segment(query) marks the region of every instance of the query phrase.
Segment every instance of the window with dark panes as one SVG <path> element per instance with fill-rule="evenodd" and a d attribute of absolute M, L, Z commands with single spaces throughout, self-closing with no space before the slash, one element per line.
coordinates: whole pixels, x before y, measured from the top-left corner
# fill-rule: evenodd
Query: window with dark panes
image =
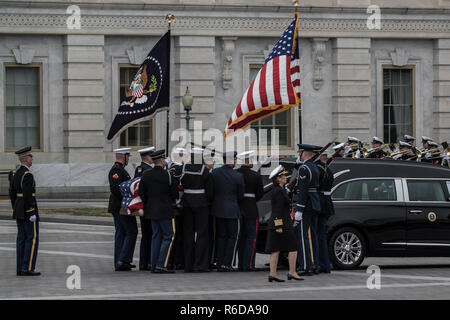
<path fill-rule="evenodd" d="M 136 124 L 130 127 L 123 131 L 120 135 L 120 147 L 141 147 L 150 146 L 154 145 L 154 136 L 153 132 L 154 126 L 154 119 L 151 120 L 143 121 Z M 139 68 L 139 66 L 122 66 L 119 68 L 120 72 L 120 99 L 119 104 L 124 99 L 126 90 L 128 89 L 135 75 Z"/>
<path fill-rule="evenodd" d="M 414 135 L 413 129 L 414 105 L 414 97 L 413 68 L 397 68 L 385 67 L 383 70 L 383 119 L 384 141 L 387 143 L 397 143 L 405 134 Z"/>
<path fill-rule="evenodd" d="M 407 182 L 408 187 L 409 199 L 411 201 L 445 201 L 445 195 L 440 181 L 431 181 L 411 180 Z"/>
<path fill-rule="evenodd" d="M 333 201 L 396 201 L 397 197 L 396 195 L 395 182 L 394 180 L 382 179 L 368 179 L 366 180 L 358 180 L 345 183 L 341 185 L 333 192 L 332 197 Z"/>
<path fill-rule="evenodd" d="M 287 110 L 279 113 L 258 121 L 256 121 L 251 124 L 251 128 L 253 128 L 259 132 L 259 129 L 267 129 L 267 143 L 270 144 L 271 140 L 271 129 L 279 129 L 279 146 L 291 146 L 291 109 Z M 248 87 L 256 76 L 263 65 L 255 64 L 251 64 L 249 72 L 249 80 Z M 259 133 L 257 137 L 259 145 Z"/>
<path fill-rule="evenodd" d="M 5 142 L 6 150 L 14 150 L 20 147 L 27 146 L 31 146 L 35 149 L 41 149 L 41 77 L 40 66 L 5 66 L 5 107 L 6 111 L 5 134 Z"/>

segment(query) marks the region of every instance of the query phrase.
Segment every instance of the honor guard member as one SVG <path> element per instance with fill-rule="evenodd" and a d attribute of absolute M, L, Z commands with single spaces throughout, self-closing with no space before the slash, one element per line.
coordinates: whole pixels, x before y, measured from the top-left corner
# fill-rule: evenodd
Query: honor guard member
<path fill-rule="evenodd" d="M 372 150 L 367 156 L 367 158 L 371 158 L 380 159 L 385 157 L 386 156 L 386 152 L 382 150 L 382 145 L 385 143 L 381 139 L 375 136 L 374 135 L 372 142 Z"/>
<path fill-rule="evenodd" d="M 13 177 L 10 187 L 11 202 L 13 207 L 13 217 L 16 221 L 18 230 L 16 246 L 17 266 L 16 268 L 17 276 L 39 276 L 40 272 L 35 271 L 38 250 L 39 236 L 39 218 L 38 209 L 35 196 L 35 181 L 32 173 L 30 169 L 32 165 L 32 160 L 31 147 L 29 146 L 15 152 L 18 156 L 21 165 L 17 170 Z"/>
<path fill-rule="evenodd" d="M 399 144 L 399 149 L 401 153 L 397 154 L 392 157 L 395 160 L 409 160 L 407 159 L 411 156 L 407 154 L 412 148 L 412 147 L 410 144 L 403 141 L 400 141 Z"/>
<path fill-rule="evenodd" d="M 224 272 L 233 271 L 232 265 L 234 254 L 236 250 L 239 231 L 240 226 L 239 223 L 240 212 L 239 203 L 244 197 L 244 180 L 242 174 L 234 170 L 237 152 L 228 152 L 223 154 L 224 164 L 222 167 L 214 169 L 211 174 L 211 178 L 208 182 L 207 193 L 208 197 L 212 200 L 212 214 L 216 217 L 217 239 L 217 259 L 218 271 Z"/>
<path fill-rule="evenodd" d="M 151 241 L 152 233 L 151 224 L 151 220 L 144 217 L 139 217 L 140 220 L 141 230 L 140 254 L 139 265 L 139 270 L 150 270 L 150 263 Z M 152 159 L 150 154 L 156 147 L 150 147 L 142 149 L 138 150 L 141 158 L 141 164 L 136 167 L 134 178 L 138 177 L 142 177 L 144 171 L 152 168 L 153 164 Z"/>
<path fill-rule="evenodd" d="M 361 152 L 359 148 L 360 140 L 354 137 L 348 136 L 347 145 L 345 152 L 346 157 L 351 158 L 360 158 L 361 154 Z"/>
<path fill-rule="evenodd" d="M 183 164 L 181 179 L 180 181 L 183 188 L 183 194 L 181 203 L 183 208 L 184 248 L 184 272 L 209 272 L 208 248 L 209 244 L 208 237 L 208 200 L 206 194 L 206 188 L 209 177 L 209 171 L 203 163 L 203 149 L 195 147 L 191 149 L 191 162 Z"/>
<path fill-rule="evenodd" d="M 179 147 L 174 150 L 174 161 L 170 164 L 169 169 L 173 179 L 173 182 L 177 187 L 178 192 L 177 193 L 176 205 L 174 209 L 175 213 L 175 226 L 176 234 L 175 232 L 173 247 L 169 259 L 168 268 L 171 269 L 180 270 L 184 269 L 184 247 L 183 240 L 183 222 L 181 199 L 183 194 L 182 187 L 180 183 L 183 165 L 186 161 L 187 151 L 183 148 Z"/>
<path fill-rule="evenodd" d="M 131 148 L 122 148 L 113 150 L 116 155 L 116 160 L 108 175 L 111 192 L 109 202 L 108 212 L 112 214 L 114 218 L 115 232 L 114 259 L 115 271 L 129 271 L 136 266 L 131 264 L 133 256 L 137 235 L 137 229 L 136 218 L 133 216 L 128 216 L 120 215 L 120 211 L 122 199 L 119 184 L 132 178 L 125 169 L 128 164 Z"/>
<path fill-rule="evenodd" d="M 403 138 L 403 141 L 410 144 L 414 149 L 415 146 L 415 139 L 416 141 L 415 137 L 414 137 L 410 135 L 405 134 Z"/>
<path fill-rule="evenodd" d="M 429 141 L 428 143 L 429 147 L 428 151 L 422 159 L 422 162 L 426 162 L 434 164 L 439 164 L 442 160 L 442 158 L 441 153 L 439 149 L 439 145 L 435 142 L 433 141 Z"/>
<path fill-rule="evenodd" d="M 236 157 L 244 162 L 237 171 L 242 174 L 245 187 L 243 200 L 239 203 L 241 216 L 240 217 L 240 231 L 238 243 L 238 269 L 244 271 L 254 271 L 255 269 L 256 240 L 257 236 L 259 215 L 258 213 L 257 202 L 261 199 L 264 194 L 262 178 L 260 174 L 252 170 L 253 163 L 252 156 L 256 151 L 248 151 L 240 154 Z"/>
<path fill-rule="evenodd" d="M 434 140 L 430 138 L 425 136 L 422 136 L 422 139 L 423 151 L 428 150 L 430 148 L 429 143 L 430 142 Z"/>
<path fill-rule="evenodd" d="M 217 245 L 216 236 L 216 222 L 215 217 L 212 213 L 211 207 L 211 203 L 209 201 L 208 208 L 208 230 L 209 244 L 208 253 L 209 269 L 217 269 L 216 260 Z M 210 174 L 213 169 L 215 164 L 215 160 L 214 158 L 215 154 L 215 150 L 211 150 L 206 148 L 203 154 L 204 163 Z"/>
<path fill-rule="evenodd" d="M 318 192 L 320 172 L 317 166 L 312 159 L 315 150 L 321 150 L 319 146 L 304 144 L 299 144 L 299 155 L 303 165 L 299 168 L 297 188 L 298 192 L 298 199 L 295 208 L 295 226 L 298 225 L 299 251 L 298 258 L 299 266 L 302 271 L 301 275 L 312 275 L 317 266 L 317 258 L 318 254 L 317 247 L 317 229 L 318 215 L 321 209 L 320 204 L 320 200 Z"/>
<path fill-rule="evenodd" d="M 329 258 L 327 239 L 327 228 L 326 226 L 328 218 L 334 215 L 334 206 L 331 197 L 331 189 L 332 189 L 334 180 L 333 173 L 327 165 L 327 153 L 326 151 L 321 154 L 316 162 L 320 174 L 319 181 L 319 186 L 318 190 L 320 201 L 321 210 L 318 216 L 317 230 L 318 248 L 318 259 L 317 265 L 319 273 L 330 273 L 331 267 L 331 262 Z"/>
<path fill-rule="evenodd" d="M 158 150 L 151 154 L 155 166 L 150 170 L 145 171 L 141 179 L 139 186 L 138 193 L 144 204 L 144 216 L 151 219 L 152 231 L 151 260 L 151 269 L 153 273 L 172 273 L 175 271 L 167 269 L 168 259 L 172 248 L 175 231 L 173 206 L 177 196 L 177 191 L 176 184 L 174 183 L 170 173 L 163 168 L 167 165 L 165 158 L 165 150 Z"/>
<path fill-rule="evenodd" d="M 345 155 L 345 143 L 341 143 L 339 144 L 338 144 L 333 147 L 334 153 L 332 156 L 332 158 L 343 158 Z"/>

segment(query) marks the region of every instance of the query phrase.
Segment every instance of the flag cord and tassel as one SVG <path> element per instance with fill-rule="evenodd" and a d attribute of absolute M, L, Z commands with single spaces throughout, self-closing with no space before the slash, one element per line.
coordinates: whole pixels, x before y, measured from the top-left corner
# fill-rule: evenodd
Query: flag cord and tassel
<path fill-rule="evenodd" d="M 169 132 L 170 113 L 170 104 L 169 107 L 167 110 L 166 129 L 166 155 L 169 156 L 169 136 L 170 130 Z M 165 18 L 168 24 L 168 29 L 169 33 L 171 29 L 171 23 L 175 20 L 175 16 L 173 14 L 169 13 L 168 13 Z"/>

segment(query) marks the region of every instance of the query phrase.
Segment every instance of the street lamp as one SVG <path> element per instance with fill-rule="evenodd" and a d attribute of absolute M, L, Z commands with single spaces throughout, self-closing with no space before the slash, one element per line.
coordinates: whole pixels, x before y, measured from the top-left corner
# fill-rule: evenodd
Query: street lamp
<path fill-rule="evenodd" d="M 186 120 L 186 128 L 189 132 L 189 122 L 191 118 L 189 114 L 192 109 L 193 100 L 193 96 L 190 94 L 188 86 L 185 94 L 182 98 L 182 103 L 184 107 L 184 111 L 186 112 L 186 116 L 184 117 Z"/>

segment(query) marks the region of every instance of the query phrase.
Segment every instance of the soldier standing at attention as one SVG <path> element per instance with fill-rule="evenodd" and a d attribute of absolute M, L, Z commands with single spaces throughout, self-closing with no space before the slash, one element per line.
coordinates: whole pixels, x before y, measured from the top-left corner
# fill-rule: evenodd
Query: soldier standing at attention
<path fill-rule="evenodd" d="M 123 262 L 120 258 L 125 258 L 121 252 L 126 253 L 124 249 L 125 245 L 125 240 L 126 230 L 124 225 L 121 221 L 119 212 L 121 207 L 122 197 L 119 185 L 123 182 L 132 179 L 125 169 L 125 167 L 128 163 L 131 148 L 122 148 L 113 150 L 116 155 L 116 160 L 108 175 L 111 195 L 110 193 L 108 212 L 112 214 L 114 219 L 115 232 L 114 245 L 114 266 L 116 271 L 128 271 L 135 266 Z M 137 231 L 137 225 L 136 227 L 136 233 Z M 134 250 L 134 244 L 133 246 L 133 252 Z"/>
<path fill-rule="evenodd" d="M 206 186 L 210 176 L 208 168 L 203 164 L 203 149 L 199 148 L 192 148 L 191 153 L 191 162 L 183 165 L 182 171 L 181 184 L 183 188 L 183 194 L 181 203 L 183 207 L 184 247 L 184 272 L 209 272 L 208 249 L 209 242 L 208 239 L 208 201 L 206 195 Z"/>
<path fill-rule="evenodd" d="M 150 270 L 150 261 L 151 241 L 152 233 L 151 224 L 151 220 L 144 217 L 140 217 L 141 233 L 140 253 L 139 266 L 139 270 Z M 145 148 L 138 151 L 141 157 L 141 164 L 136 167 L 134 178 L 138 177 L 142 177 L 144 171 L 151 169 L 153 166 L 153 162 L 151 157 L 151 153 L 156 147 L 148 147 L 150 148 Z"/>
<path fill-rule="evenodd" d="M 18 230 L 16 246 L 17 264 L 16 271 L 18 276 L 39 276 L 41 272 L 36 272 L 35 268 L 37 257 L 39 238 L 39 218 L 38 209 L 35 196 L 35 183 L 33 175 L 30 170 L 32 163 L 31 147 L 29 146 L 14 152 L 18 155 L 21 166 L 17 170 L 11 182 L 10 189 L 11 202 L 13 209 L 13 217 L 16 221 Z"/>
<path fill-rule="evenodd" d="M 244 182 L 242 174 L 234 170 L 237 152 L 228 152 L 223 154 L 224 164 L 222 167 L 214 169 L 211 174 L 212 179 L 208 179 L 207 194 L 212 201 L 212 214 L 216 217 L 217 239 L 217 259 L 218 271 L 223 272 L 235 271 L 232 267 L 233 259 L 236 249 L 238 236 L 240 227 L 239 222 L 240 213 L 239 202 L 244 198 Z"/>
<path fill-rule="evenodd" d="M 139 186 L 138 193 L 144 204 L 144 216 L 151 219 L 152 231 L 151 262 L 151 271 L 154 273 L 172 273 L 175 271 L 167 269 L 168 261 L 174 239 L 175 229 L 173 203 L 174 205 L 177 195 L 177 187 L 168 171 L 163 168 L 167 165 L 164 158 L 165 150 L 160 150 L 152 153 L 151 155 L 155 165 L 153 169 L 146 171 L 142 177 Z"/>
<path fill-rule="evenodd" d="M 299 155 L 303 165 L 299 168 L 297 188 L 298 190 L 298 200 L 295 206 L 295 219 L 294 226 L 299 226 L 298 230 L 299 246 L 298 262 L 301 270 L 300 276 L 304 275 L 311 276 L 317 267 L 317 258 L 318 254 L 317 245 L 317 230 L 318 216 L 321 209 L 318 191 L 320 174 L 316 164 L 312 161 L 313 152 L 322 148 L 318 146 L 305 144 L 299 144 Z"/>
<path fill-rule="evenodd" d="M 327 231 L 326 227 L 327 221 L 334 213 L 334 206 L 331 197 L 331 189 L 332 189 L 334 180 L 333 173 L 327 165 L 327 152 L 323 152 L 319 157 L 319 158 L 316 162 L 320 174 L 319 181 L 319 188 L 318 190 L 320 201 L 321 210 L 318 216 L 317 230 L 318 248 L 317 266 L 319 273 L 330 273 L 331 267 L 331 263 L 329 257 L 327 241 Z"/>
<path fill-rule="evenodd" d="M 251 271 L 255 270 L 255 251 L 259 217 L 258 213 L 257 202 L 261 199 L 264 194 L 262 178 L 260 174 L 252 170 L 253 163 L 251 158 L 254 152 L 255 151 L 248 151 L 238 155 L 239 158 L 245 161 L 237 171 L 241 173 L 244 179 L 244 183 L 245 187 L 243 200 L 239 203 L 241 212 L 240 225 L 241 225 L 238 244 L 238 269 L 242 271 Z"/>

